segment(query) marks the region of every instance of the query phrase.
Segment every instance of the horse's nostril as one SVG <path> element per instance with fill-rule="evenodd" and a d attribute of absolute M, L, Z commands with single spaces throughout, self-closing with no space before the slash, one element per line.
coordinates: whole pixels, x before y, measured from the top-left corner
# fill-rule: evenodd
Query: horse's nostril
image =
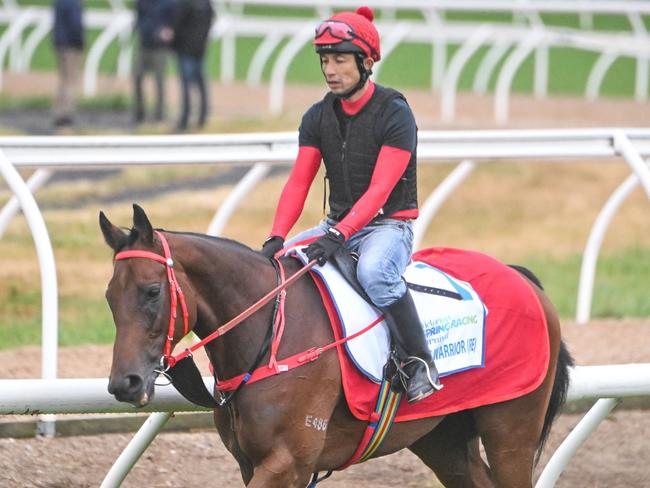
<path fill-rule="evenodd" d="M 132 374 L 133 375 L 127 375 L 125 379 L 125 391 L 129 393 L 138 393 L 141 389 L 143 384 L 143 380 L 141 376 Z"/>
<path fill-rule="evenodd" d="M 137 374 L 129 374 L 118 379 L 113 377 L 110 378 L 108 389 L 109 393 L 115 395 L 119 400 L 124 399 L 129 399 L 134 398 L 141 393 L 144 383 L 143 378 Z"/>

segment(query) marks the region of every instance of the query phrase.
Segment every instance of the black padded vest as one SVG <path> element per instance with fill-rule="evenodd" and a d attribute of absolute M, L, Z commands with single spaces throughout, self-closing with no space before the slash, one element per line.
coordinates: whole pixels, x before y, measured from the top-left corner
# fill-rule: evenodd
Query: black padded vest
<path fill-rule="evenodd" d="M 340 221 L 368 188 L 383 141 L 377 139 L 381 134 L 379 123 L 384 123 L 383 112 L 392 100 L 399 97 L 405 100 L 402 94 L 392 89 L 375 85 L 375 92 L 360 112 L 349 118 L 345 135 L 343 133 L 334 108 L 336 98 L 329 92 L 323 100 L 320 124 L 321 151 L 326 170 L 326 178 L 330 181 L 329 209 L 328 217 Z M 391 193 L 378 218 L 387 217 L 396 211 L 417 208 L 416 161 L 416 152 L 414 150 L 406 170 Z"/>

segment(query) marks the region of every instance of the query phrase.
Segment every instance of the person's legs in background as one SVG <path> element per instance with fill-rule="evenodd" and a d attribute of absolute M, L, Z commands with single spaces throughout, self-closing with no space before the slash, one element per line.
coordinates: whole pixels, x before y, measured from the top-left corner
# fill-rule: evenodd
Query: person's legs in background
<path fill-rule="evenodd" d="M 151 54 L 152 68 L 154 73 L 156 89 L 156 100 L 154 116 L 155 120 L 159 122 L 164 120 L 165 116 L 165 83 L 166 77 L 167 57 L 168 53 L 166 48 L 151 49 Z"/>
<path fill-rule="evenodd" d="M 178 64 L 181 87 L 181 112 L 176 127 L 177 131 L 183 131 L 187 130 L 190 113 L 190 86 L 192 81 L 194 69 L 193 64 L 192 57 L 187 55 L 179 54 L 178 57 Z"/>
<path fill-rule="evenodd" d="M 144 63 L 145 63 L 146 54 L 141 46 L 137 46 L 134 57 L 133 70 L 133 87 L 134 91 L 133 108 L 133 121 L 137 124 L 143 122 L 145 117 L 144 108 L 144 100 L 143 85 L 145 69 Z"/>
<path fill-rule="evenodd" d="M 209 95 L 204 70 L 204 60 L 203 55 L 199 57 L 195 58 L 196 64 L 195 68 L 196 80 L 198 86 L 200 101 L 199 110 L 198 127 L 203 128 L 207 120 L 209 109 Z"/>
<path fill-rule="evenodd" d="M 73 124 L 76 108 L 76 93 L 83 53 L 80 49 L 58 48 L 56 52 L 59 76 L 57 94 L 53 113 L 55 126 L 60 127 L 69 126 Z"/>

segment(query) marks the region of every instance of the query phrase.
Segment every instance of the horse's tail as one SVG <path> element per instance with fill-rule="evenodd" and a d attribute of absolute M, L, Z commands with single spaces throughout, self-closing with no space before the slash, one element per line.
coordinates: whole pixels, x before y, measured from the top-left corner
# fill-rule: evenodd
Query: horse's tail
<path fill-rule="evenodd" d="M 569 367 L 574 366 L 574 361 L 564 342 L 561 340 L 553 386 L 549 403 L 545 416 L 544 422 L 537 448 L 535 459 L 536 464 L 538 460 L 550 431 L 553 422 L 565 403 L 570 381 L 569 372 Z M 538 277 L 530 270 L 522 266 L 512 264 L 508 266 L 522 274 L 542 290 L 544 289 Z"/>
<path fill-rule="evenodd" d="M 544 288 L 541 282 L 537 276 L 529 269 L 525 267 L 518 265 L 510 264 L 507 266 L 514 269 L 527 278 L 543 291 Z"/>
<path fill-rule="evenodd" d="M 574 366 L 574 361 L 564 342 L 561 339 L 555 376 L 549 403 L 545 416 L 544 422 L 535 458 L 535 464 L 537 463 L 553 423 L 566 401 L 570 381 L 569 372 L 569 367 Z"/>

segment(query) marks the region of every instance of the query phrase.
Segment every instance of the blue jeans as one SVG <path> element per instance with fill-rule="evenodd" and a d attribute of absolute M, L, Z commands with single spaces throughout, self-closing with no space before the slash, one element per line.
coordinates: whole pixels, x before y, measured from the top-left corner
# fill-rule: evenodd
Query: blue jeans
<path fill-rule="evenodd" d="M 198 89 L 200 98 L 198 123 L 199 127 L 203 127 L 206 121 L 208 112 L 208 96 L 206 83 L 203 71 L 203 57 L 179 54 L 178 60 L 182 94 L 181 98 L 182 102 L 181 114 L 177 126 L 178 129 L 183 130 L 187 129 L 189 120 L 191 103 L 190 94 L 191 85 L 196 84 Z"/>
<path fill-rule="evenodd" d="M 410 221 L 391 219 L 381 219 L 369 224 L 354 234 L 345 243 L 346 248 L 358 254 L 359 258 L 357 269 L 357 278 L 375 306 L 382 308 L 390 305 L 404 295 L 407 289 L 402 276 L 411 258 L 413 239 L 412 225 Z M 294 243 L 311 237 L 324 234 L 328 228 L 337 223 L 329 219 L 323 221 L 317 226 L 299 234 L 288 241 L 286 246 L 290 246 Z"/>

